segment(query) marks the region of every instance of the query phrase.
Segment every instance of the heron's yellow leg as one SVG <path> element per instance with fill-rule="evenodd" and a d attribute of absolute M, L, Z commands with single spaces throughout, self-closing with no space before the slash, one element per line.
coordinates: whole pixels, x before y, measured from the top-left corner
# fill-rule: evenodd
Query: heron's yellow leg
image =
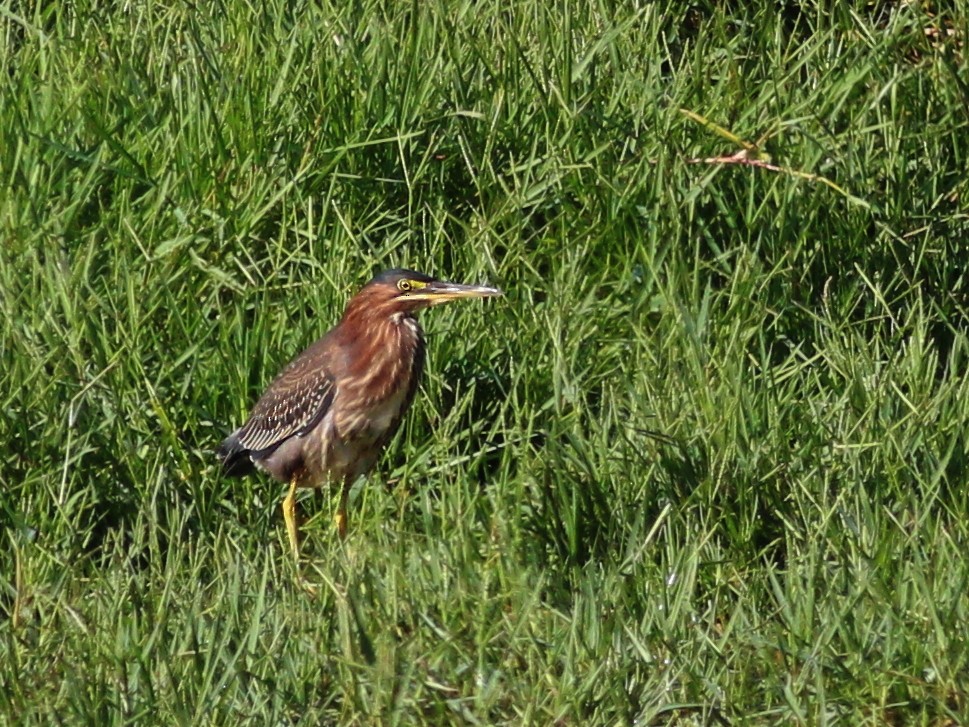
<path fill-rule="evenodd" d="M 294 557 L 297 562 L 299 561 L 299 531 L 296 512 L 296 501 L 297 477 L 295 476 L 291 479 L 290 488 L 287 497 L 283 500 L 282 507 L 289 540 Z"/>
<path fill-rule="evenodd" d="M 348 521 L 347 504 L 349 492 L 349 488 L 344 487 L 341 493 L 339 505 L 334 520 L 338 533 L 341 539 L 345 538 L 347 534 Z"/>

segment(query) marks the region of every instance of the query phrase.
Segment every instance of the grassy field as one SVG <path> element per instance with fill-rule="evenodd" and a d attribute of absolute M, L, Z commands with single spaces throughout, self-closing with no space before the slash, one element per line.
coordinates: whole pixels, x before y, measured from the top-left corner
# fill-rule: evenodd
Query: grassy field
<path fill-rule="evenodd" d="M 940 3 L 640 3 L 450 2 L 0 3 L 4 70 L 0 99 L 0 716 L 2 724 L 956 725 L 969 723 L 969 279 L 969 10 Z M 422 315 L 429 342 L 428 374 L 405 424 L 369 480 L 353 491 L 349 539 L 334 537 L 331 498 L 306 493 L 306 578 L 319 589 L 314 599 L 298 586 L 278 505 L 286 489 L 261 476 L 235 482 L 221 477 L 212 453 L 283 363 L 336 321 L 348 297 L 377 270 L 400 266 L 506 289 L 505 299 L 448 306 Z"/>

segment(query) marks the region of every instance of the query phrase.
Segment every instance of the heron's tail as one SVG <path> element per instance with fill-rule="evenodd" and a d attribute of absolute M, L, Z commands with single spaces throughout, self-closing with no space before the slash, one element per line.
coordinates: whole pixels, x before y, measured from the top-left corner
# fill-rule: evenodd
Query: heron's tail
<path fill-rule="evenodd" d="M 254 471 L 254 465 L 251 456 L 251 451 L 244 446 L 239 439 L 238 430 L 226 438 L 220 445 L 216 453 L 222 463 L 224 474 L 231 477 L 242 477 Z"/>

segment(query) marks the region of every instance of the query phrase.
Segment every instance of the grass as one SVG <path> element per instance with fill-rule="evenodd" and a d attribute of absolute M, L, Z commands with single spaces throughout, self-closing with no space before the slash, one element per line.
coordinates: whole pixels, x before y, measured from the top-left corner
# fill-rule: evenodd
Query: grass
<path fill-rule="evenodd" d="M 12 724 L 959 724 L 969 722 L 969 407 L 966 256 L 969 133 L 965 10 L 934 3 L 707 3 L 663 5 L 559 2 L 269 3 L 4 3 L 0 117 L 0 503 L 0 721 Z M 211 452 L 283 362 L 335 322 L 348 296 L 376 270 L 401 265 L 506 289 L 506 299 L 434 309 L 423 316 L 430 346 L 428 373 L 414 407 L 375 474 L 354 493 L 350 538 L 338 543 L 328 522 L 333 502 L 308 496 L 306 578 L 320 587 L 314 600 L 296 586 L 278 507 L 284 489 L 262 478 L 231 482 L 220 476 Z"/>

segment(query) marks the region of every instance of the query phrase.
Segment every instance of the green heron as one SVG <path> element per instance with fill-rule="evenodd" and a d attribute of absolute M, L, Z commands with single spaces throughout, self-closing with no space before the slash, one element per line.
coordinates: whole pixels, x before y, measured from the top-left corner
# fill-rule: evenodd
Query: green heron
<path fill-rule="evenodd" d="M 339 323 L 287 365 L 259 399 L 245 424 L 223 440 L 218 452 L 227 476 L 244 476 L 257 468 L 290 485 L 282 506 L 290 544 L 297 561 L 299 556 L 299 537 L 294 496 L 298 487 L 318 488 L 338 484 L 342 489 L 335 523 L 341 538 L 347 534 L 347 496 L 354 481 L 371 470 L 385 445 L 394 434 L 414 397 L 425 359 L 425 340 L 415 314 L 421 309 L 452 300 L 501 296 L 497 288 L 448 283 L 411 270 L 395 269 L 378 274 L 351 299 Z"/>

